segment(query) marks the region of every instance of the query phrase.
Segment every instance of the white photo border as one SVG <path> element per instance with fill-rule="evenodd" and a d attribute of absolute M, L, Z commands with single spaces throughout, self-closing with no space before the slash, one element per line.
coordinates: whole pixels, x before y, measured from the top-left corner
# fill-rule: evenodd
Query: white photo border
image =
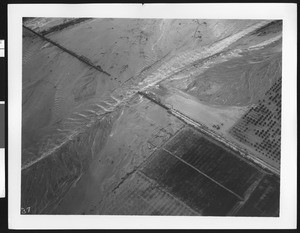
<path fill-rule="evenodd" d="M 8 4 L 8 159 L 8 168 L 9 182 L 8 186 L 9 218 L 9 229 L 15 229 L 236 229 L 279 229 L 296 228 L 297 219 L 297 103 L 297 4 L 272 3 L 222 4 L 215 4 L 92 4 Z M 146 217 L 142 216 L 64 215 L 20 215 L 21 175 L 21 152 L 22 68 L 22 17 L 86 17 L 109 18 L 192 18 L 211 19 L 274 19 L 283 20 L 283 48 L 282 113 L 282 138 L 280 210 L 280 217 L 183 217 L 157 216 Z"/>

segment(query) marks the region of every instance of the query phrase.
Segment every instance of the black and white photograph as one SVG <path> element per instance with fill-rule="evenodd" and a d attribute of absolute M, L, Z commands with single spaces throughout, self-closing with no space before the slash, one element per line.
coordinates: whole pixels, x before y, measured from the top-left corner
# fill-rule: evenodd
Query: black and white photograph
<path fill-rule="evenodd" d="M 262 216 L 278 216 L 279 210 L 281 112 L 282 48 L 282 20 L 254 20 L 159 19 L 43 18 L 23 18 L 22 123 L 22 143 L 21 212 L 25 214 L 180 215 L 194 215 L 217 216 L 229 215 Z"/>
<path fill-rule="evenodd" d="M 122 216 L 182 216 L 279 218 L 281 211 L 282 158 L 289 157 L 282 150 L 282 85 L 288 77 L 283 76 L 283 35 L 284 20 L 280 18 L 230 18 L 188 17 L 70 17 L 22 15 L 19 28 L 22 34 L 21 69 L 21 117 L 20 194 L 19 216 L 31 215 Z"/>

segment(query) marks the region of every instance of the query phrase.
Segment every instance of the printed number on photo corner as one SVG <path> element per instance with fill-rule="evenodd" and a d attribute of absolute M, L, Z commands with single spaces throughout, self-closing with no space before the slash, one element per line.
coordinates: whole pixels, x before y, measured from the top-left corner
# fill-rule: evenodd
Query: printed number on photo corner
<path fill-rule="evenodd" d="M 21 208 L 21 214 L 25 214 L 30 213 L 30 207 L 25 207 L 27 208 Z"/>

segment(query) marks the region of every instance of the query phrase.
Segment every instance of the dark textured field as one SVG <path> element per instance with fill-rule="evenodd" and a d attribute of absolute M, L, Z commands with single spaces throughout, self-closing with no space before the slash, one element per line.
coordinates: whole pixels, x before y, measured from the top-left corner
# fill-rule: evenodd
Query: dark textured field
<path fill-rule="evenodd" d="M 223 147 L 218 143 L 209 139 L 205 136 L 189 128 L 180 132 L 160 149 L 155 152 L 136 172 L 132 174 L 113 191 L 113 194 L 105 199 L 100 214 L 132 215 L 196 215 L 213 216 L 236 215 L 247 215 L 248 211 L 251 216 L 278 216 L 279 210 L 279 182 L 278 178 L 270 176 L 258 167 L 252 165 L 241 159 L 233 152 Z"/>

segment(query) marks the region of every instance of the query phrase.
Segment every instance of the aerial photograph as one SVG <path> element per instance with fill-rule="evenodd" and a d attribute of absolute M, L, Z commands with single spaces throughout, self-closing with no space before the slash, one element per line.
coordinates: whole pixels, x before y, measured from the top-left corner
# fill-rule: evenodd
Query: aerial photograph
<path fill-rule="evenodd" d="M 282 52 L 282 20 L 230 19 L 136 18 L 40 18 L 24 17 L 22 23 L 22 139 L 21 172 L 21 200 L 20 213 L 24 215 L 71 215 L 222 216 L 279 217 L 280 209 L 281 114 Z"/>

